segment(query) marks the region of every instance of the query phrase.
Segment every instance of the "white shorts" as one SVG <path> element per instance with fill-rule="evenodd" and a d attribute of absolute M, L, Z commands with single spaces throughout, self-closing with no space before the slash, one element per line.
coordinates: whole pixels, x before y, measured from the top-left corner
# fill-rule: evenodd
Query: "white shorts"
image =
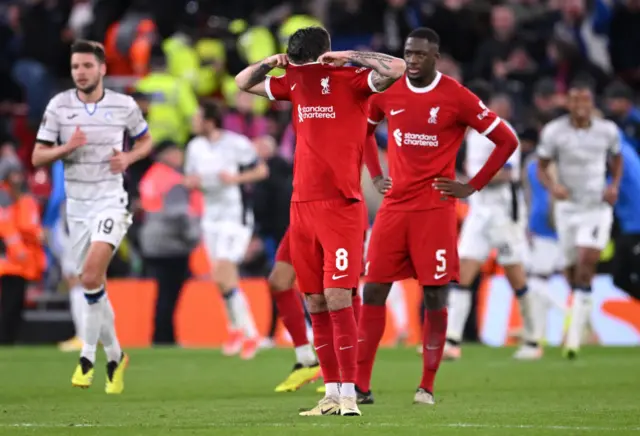
<path fill-rule="evenodd" d="M 203 231 L 203 239 L 208 256 L 211 261 L 220 260 L 226 260 L 238 264 L 242 262 L 251 241 L 252 233 L 251 227 L 243 225 L 239 223 L 226 221 L 210 222 L 205 221 L 202 225 Z"/>
<path fill-rule="evenodd" d="M 535 235 L 533 235 L 529 246 L 529 250 L 527 254 L 527 270 L 531 275 L 545 277 L 551 276 L 556 272 L 561 271 L 563 267 L 562 257 L 560 251 L 560 246 L 558 240 L 552 238 Z"/>
<path fill-rule="evenodd" d="M 579 247 L 596 249 L 601 250 L 605 248 L 610 238 L 610 234 L 613 223 L 613 211 L 611 207 L 607 205 L 600 205 L 590 209 L 585 209 L 581 210 L 570 204 L 557 203 L 554 212 L 554 217 L 563 259 L 564 266 L 571 266 L 575 264 L 577 260 L 577 248 Z"/>
<path fill-rule="evenodd" d="M 132 215 L 125 209 L 113 209 L 100 212 L 93 219 L 79 220 L 68 220 L 71 255 L 75 266 L 76 275 L 79 275 L 82 270 L 91 243 L 96 242 L 105 242 L 113 246 L 115 253 L 125 236 L 132 222 Z"/>
<path fill-rule="evenodd" d="M 523 262 L 526 248 L 525 226 L 521 221 L 515 222 L 507 214 L 494 212 L 487 209 L 475 210 L 471 208 L 468 215 L 464 221 L 461 231 L 458 248 L 460 259 L 472 259 L 482 262 L 486 260 L 494 248 L 498 250 L 497 260 L 500 265 L 511 265 Z"/>

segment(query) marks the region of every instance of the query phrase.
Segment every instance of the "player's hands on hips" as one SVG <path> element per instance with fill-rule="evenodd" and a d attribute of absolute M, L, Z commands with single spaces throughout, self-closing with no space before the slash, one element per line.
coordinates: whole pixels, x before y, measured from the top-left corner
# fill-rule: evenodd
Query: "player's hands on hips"
<path fill-rule="evenodd" d="M 87 143 L 87 139 L 85 133 L 81 130 L 78 125 L 75 130 L 68 142 L 67 141 L 66 146 L 69 152 L 73 151 Z"/>
<path fill-rule="evenodd" d="M 442 194 L 446 196 L 458 198 L 467 198 L 476 191 L 471 185 L 446 178 L 436 178 L 433 186 Z"/>
<path fill-rule="evenodd" d="M 392 181 L 391 177 L 377 176 L 372 181 L 375 187 L 378 191 L 380 193 L 384 195 L 385 194 L 392 188 Z"/>
<path fill-rule="evenodd" d="M 199 176 L 195 175 L 186 175 L 183 179 L 182 183 L 186 188 L 191 189 L 197 189 L 201 188 L 201 179 Z"/>
<path fill-rule="evenodd" d="M 560 184 L 554 184 L 552 187 L 551 192 L 554 198 L 558 200 L 565 200 L 569 199 L 570 194 L 567 188 Z"/>
<path fill-rule="evenodd" d="M 288 57 L 284 54 L 276 54 L 267 58 L 262 62 L 265 63 L 273 68 L 281 68 L 287 66 L 289 62 Z"/>
<path fill-rule="evenodd" d="M 226 172 L 221 172 L 219 175 L 219 180 L 220 178 L 221 182 L 227 185 L 231 185 L 239 183 L 238 182 L 237 175 Z"/>
<path fill-rule="evenodd" d="M 127 169 L 131 162 L 129 155 L 130 154 L 114 149 L 112 157 L 110 159 L 110 170 L 112 174 L 118 174 L 122 173 Z"/>
<path fill-rule="evenodd" d="M 618 198 L 619 190 L 618 186 L 611 184 L 606 187 L 606 188 L 604 192 L 604 196 L 603 197 L 606 202 L 612 206 L 616 204 Z"/>
<path fill-rule="evenodd" d="M 330 64 L 334 66 L 342 66 L 349 62 L 350 55 L 350 51 L 335 51 L 331 52 L 327 52 L 321 55 L 318 60 L 321 63 L 326 64 Z"/>

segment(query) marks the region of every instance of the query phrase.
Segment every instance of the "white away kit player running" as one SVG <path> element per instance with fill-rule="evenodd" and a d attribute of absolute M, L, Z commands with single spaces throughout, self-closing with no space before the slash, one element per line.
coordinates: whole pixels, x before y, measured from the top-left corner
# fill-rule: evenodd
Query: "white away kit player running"
<path fill-rule="evenodd" d="M 147 133 L 148 125 L 133 98 L 104 88 L 103 79 L 106 73 L 104 49 L 100 44 L 88 41 L 77 41 L 72 46 L 71 64 L 72 76 L 76 87 L 56 95 L 48 104 L 39 129 L 32 159 L 33 166 L 43 166 L 60 159 L 64 162 L 65 189 L 67 201 L 66 212 L 75 264 L 88 303 L 81 336 L 84 342 L 79 363 L 72 377 L 72 386 L 87 388 L 92 384 L 98 340 L 103 344 L 107 357 L 106 393 L 119 394 L 124 390 L 124 371 L 129 359 L 122 351 L 116 336 L 113 310 L 105 290 L 106 271 L 114 253 L 125 236 L 132 219 L 127 209 L 129 201 L 124 185 L 123 173 L 130 164 L 148 155 L 152 147 L 151 137 Z M 125 133 L 135 141 L 135 145 L 129 153 L 122 151 Z"/>
<path fill-rule="evenodd" d="M 537 151 L 539 158 L 538 174 L 541 182 L 555 198 L 554 218 L 567 279 L 573 290 L 573 301 L 571 309 L 571 319 L 565 343 L 565 355 L 569 358 L 575 358 L 580 347 L 581 339 L 590 317 L 592 283 L 602 251 L 608 242 L 613 221 L 613 207 L 617 200 L 623 164 L 620 149 L 619 131 L 615 123 L 595 116 L 592 86 L 589 81 L 577 81 L 571 85 L 568 93 L 567 106 L 569 113 L 550 122 L 542 130 Z M 553 161 L 557 164 L 557 180 L 553 179 L 549 171 L 549 164 Z M 610 171 L 612 180 L 607 185 L 607 165 Z"/>
<path fill-rule="evenodd" d="M 258 349 L 259 338 L 251 310 L 239 285 L 238 266 L 243 260 L 252 237 L 253 227 L 253 215 L 248 203 L 246 193 L 240 185 L 261 180 L 268 176 L 268 167 L 258 158 L 257 151 L 247 137 L 221 128 L 223 114 L 215 103 L 203 103 L 194 119 L 194 131 L 200 135 L 190 141 L 187 147 L 185 165 L 185 183 L 188 187 L 202 190 L 205 198 L 205 207 L 202 223 L 204 245 L 213 268 L 213 277 L 224 298 L 231 323 L 228 339 L 223 346 L 223 354 L 229 355 L 239 354 L 242 359 L 252 359 Z"/>

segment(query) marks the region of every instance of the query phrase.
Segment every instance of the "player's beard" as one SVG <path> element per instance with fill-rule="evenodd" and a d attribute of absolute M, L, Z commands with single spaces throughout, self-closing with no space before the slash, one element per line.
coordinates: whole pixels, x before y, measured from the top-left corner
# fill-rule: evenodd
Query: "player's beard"
<path fill-rule="evenodd" d="M 76 84 L 77 89 L 83 93 L 88 95 L 89 94 L 96 90 L 100 83 L 100 79 L 99 78 L 93 82 L 88 84 L 83 87 L 80 86 Z"/>

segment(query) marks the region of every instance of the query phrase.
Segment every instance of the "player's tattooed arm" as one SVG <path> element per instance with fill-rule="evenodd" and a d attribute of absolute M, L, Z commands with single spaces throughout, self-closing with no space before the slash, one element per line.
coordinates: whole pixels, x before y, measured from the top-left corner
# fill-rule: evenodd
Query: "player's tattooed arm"
<path fill-rule="evenodd" d="M 288 64 L 288 59 L 286 55 L 282 54 L 277 54 L 267 58 L 260 62 L 248 66 L 234 78 L 239 89 L 247 92 L 265 97 L 268 97 L 264 82 L 267 75 L 273 68 L 284 67 Z"/>
<path fill-rule="evenodd" d="M 389 87 L 404 74 L 406 68 L 406 64 L 404 60 L 386 54 L 374 52 L 348 51 L 341 51 L 337 52 L 329 52 L 322 55 L 319 59 L 320 62 L 326 63 L 330 63 L 337 66 L 342 66 L 348 62 L 371 68 L 374 70 L 372 74 L 372 82 L 377 91 L 383 91 Z"/>

